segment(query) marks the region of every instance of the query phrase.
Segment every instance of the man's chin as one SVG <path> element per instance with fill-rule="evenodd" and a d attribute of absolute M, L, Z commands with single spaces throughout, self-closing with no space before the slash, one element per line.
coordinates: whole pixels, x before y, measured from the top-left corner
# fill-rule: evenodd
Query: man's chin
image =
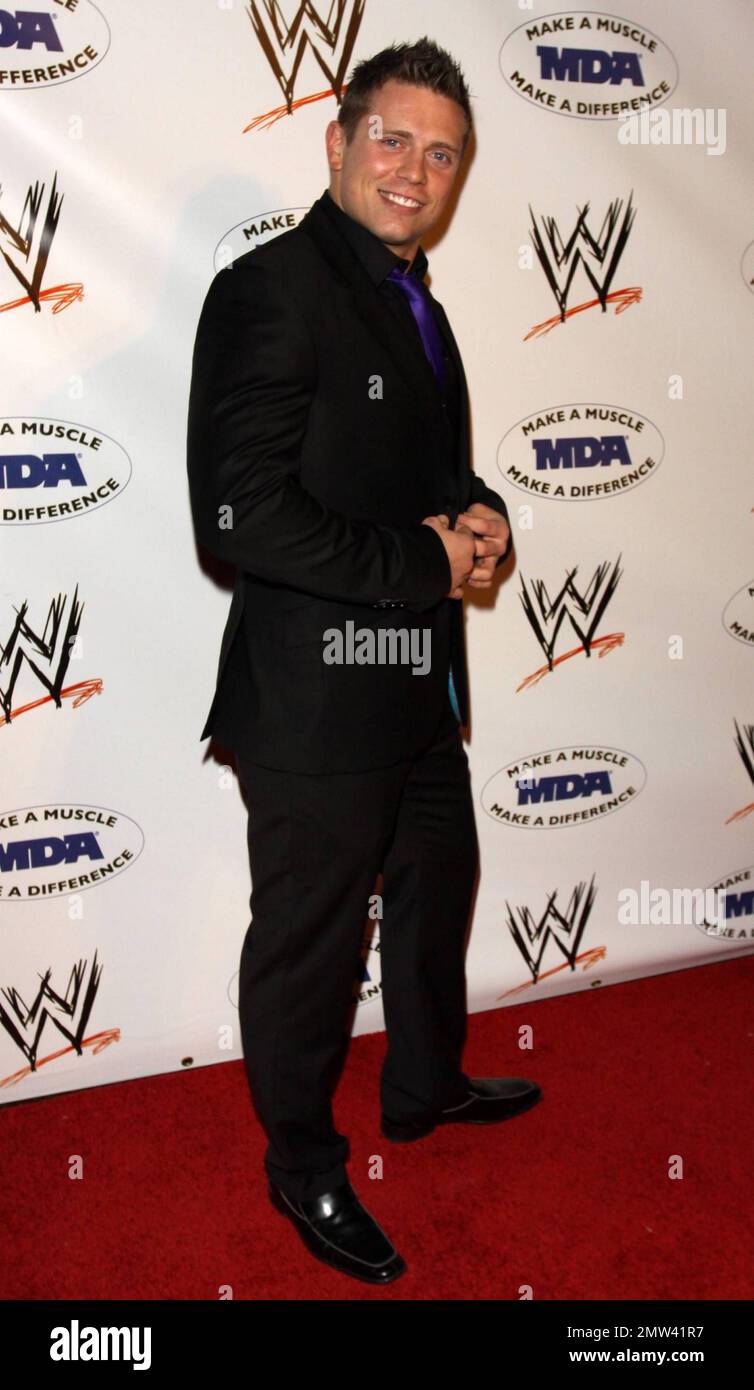
<path fill-rule="evenodd" d="M 420 236 L 423 229 L 413 219 L 406 219 L 398 215 L 392 215 L 381 200 L 370 223 L 370 229 L 384 241 L 398 244 L 409 245 Z"/>
<path fill-rule="evenodd" d="M 405 248 L 414 244 L 419 233 L 412 229 L 410 235 L 404 225 L 397 225 L 393 219 L 377 219 L 377 225 L 371 228 L 382 242 L 389 246 L 398 255 L 404 255 Z"/>

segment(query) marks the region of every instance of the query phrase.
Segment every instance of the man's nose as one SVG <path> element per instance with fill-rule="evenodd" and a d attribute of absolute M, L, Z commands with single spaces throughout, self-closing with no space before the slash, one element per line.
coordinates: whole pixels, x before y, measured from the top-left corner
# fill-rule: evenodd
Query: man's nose
<path fill-rule="evenodd" d="M 423 184 L 426 180 L 426 172 L 424 164 L 424 158 L 422 152 L 417 150 L 407 150 L 398 169 L 398 174 L 413 184 Z"/>

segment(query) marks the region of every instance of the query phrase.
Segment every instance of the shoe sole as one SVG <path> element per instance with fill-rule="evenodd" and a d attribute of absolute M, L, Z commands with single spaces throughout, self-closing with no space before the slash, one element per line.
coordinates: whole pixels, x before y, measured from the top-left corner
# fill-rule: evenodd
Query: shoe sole
<path fill-rule="evenodd" d="M 409 1142 L 425 1137 L 434 1131 L 437 1126 L 437 1122 L 431 1121 L 420 1127 L 414 1125 L 405 1126 L 397 1122 L 389 1122 L 381 1121 L 381 1131 L 383 1136 L 394 1142 Z"/>
<path fill-rule="evenodd" d="M 407 1266 L 401 1255 L 396 1257 L 399 1263 L 392 1272 L 385 1276 L 377 1276 L 354 1270 L 345 1256 L 339 1259 L 336 1247 L 332 1247 L 332 1254 L 322 1247 L 320 1240 L 307 1224 L 290 1209 L 282 1196 L 272 1187 L 268 1185 L 268 1194 L 272 1204 L 292 1225 L 311 1255 L 322 1263 L 340 1273 L 372 1285 L 383 1286 L 392 1282 L 406 1272 Z"/>
<path fill-rule="evenodd" d="M 522 1101 L 515 1109 L 506 1114 L 492 1117 L 488 1119 L 483 1118 L 458 1120 L 451 1118 L 440 1118 L 436 1121 L 430 1122 L 418 1129 L 413 1126 L 409 1128 L 398 1123 L 381 1121 L 381 1131 L 383 1136 L 394 1142 L 410 1142 L 425 1137 L 441 1125 L 455 1123 L 473 1124 L 485 1126 L 505 1122 L 529 1110 L 543 1098 L 541 1093 Z"/>

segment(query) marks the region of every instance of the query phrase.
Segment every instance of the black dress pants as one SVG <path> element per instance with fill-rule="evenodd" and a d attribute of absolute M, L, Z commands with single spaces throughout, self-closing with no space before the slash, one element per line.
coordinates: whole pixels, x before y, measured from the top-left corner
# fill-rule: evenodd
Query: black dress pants
<path fill-rule="evenodd" d="M 417 1119 L 467 1098 L 461 1058 L 466 1036 L 464 945 L 478 858 L 477 838 L 467 759 L 449 699 L 440 725 L 420 757 L 391 766 L 362 772 L 313 775 L 266 768 L 236 757 L 247 801 L 252 920 L 242 948 L 239 982 L 239 1013 L 245 1063 L 252 1097 L 268 1139 L 264 1163 L 269 1177 L 295 1201 L 324 1194 L 347 1177 L 348 1139 L 334 1128 L 331 1100 L 345 1053 L 363 937 L 377 875 L 382 871 L 381 971 L 387 1047 L 380 1085 L 382 1110 L 393 1120 Z"/>

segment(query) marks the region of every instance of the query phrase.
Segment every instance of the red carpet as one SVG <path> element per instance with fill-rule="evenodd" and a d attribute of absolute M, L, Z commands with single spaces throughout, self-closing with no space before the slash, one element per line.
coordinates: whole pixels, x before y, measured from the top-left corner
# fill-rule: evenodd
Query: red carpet
<path fill-rule="evenodd" d="M 261 1165 L 265 1142 L 250 1104 L 242 1061 L 7 1106 L 2 1114 L 5 1187 L 0 1215 L 3 1249 L 0 1298 L 216 1300 L 228 1285 L 235 1299 L 479 1299 L 518 1300 L 529 1285 L 535 1299 L 750 1299 L 754 1294 L 751 1185 L 754 1143 L 751 1073 L 753 956 L 542 1002 L 471 1015 L 464 1067 L 469 1075 L 525 1075 L 540 1082 L 545 1098 L 532 1112 L 492 1127 L 448 1126 L 411 1145 L 392 1145 L 379 1134 L 378 1075 L 385 1044 L 383 1033 L 354 1039 L 336 1097 L 336 1123 L 351 1139 L 350 1181 L 405 1257 L 409 1272 L 386 1289 L 375 1289 L 329 1270 L 309 1256 L 291 1226 L 269 1205 Z M 534 1051 L 517 1050 L 517 1029 L 534 1025 Z M 69 1156 L 83 1155 L 84 1180 L 68 1179 Z M 371 1154 L 385 1161 L 382 1181 L 366 1176 Z M 683 1158 L 683 1180 L 667 1176 L 673 1155 Z"/>

